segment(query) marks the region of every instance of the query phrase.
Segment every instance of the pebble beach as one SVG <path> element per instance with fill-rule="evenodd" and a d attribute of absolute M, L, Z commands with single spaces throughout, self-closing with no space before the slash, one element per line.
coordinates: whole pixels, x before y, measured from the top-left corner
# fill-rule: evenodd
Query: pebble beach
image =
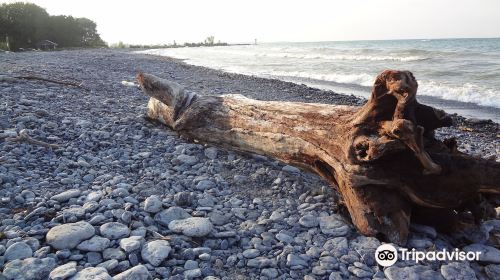
<path fill-rule="evenodd" d="M 212 146 L 188 142 L 166 127 L 149 122 L 144 116 L 148 99 L 133 83 L 139 71 L 172 80 L 199 94 L 215 94 L 238 93 L 254 99 L 362 105 L 366 100 L 289 82 L 230 73 L 187 64 L 177 59 L 134 53 L 126 50 L 96 49 L 46 52 L 0 53 L 0 280 L 57 279 L 180 279 L 228 280 L 237 279 L 391 279 L 500 279 L 500 220 L 496 219 L 483 222 L 465 236 L 443 234 L 428 226 L 413 224 L 407 248 L 424 251 L 447 250 L 481 251 L 480 261 L 425 261 L 421 262 L 399 261 L 393 266 L 384 268 L 375 262 L 374 254 L 381 241 L 376 238 L 361 236 L 338 206 L 338 194 L 324 181 L 316 175 L 259 155 L 238 153 Z M 488 159 L 500 157 L 500 125 L 490 120 L 469 119 L 453 114 L 454 126 L 436 131 L 437 138 L 456 137 L 461 151 Z M 58 146 L 51 148 L 11 140 L 23 129 L 34 139 Z M 34 76 L 79 83 L 81 87 L 15 78 L 19 76 Z"/>

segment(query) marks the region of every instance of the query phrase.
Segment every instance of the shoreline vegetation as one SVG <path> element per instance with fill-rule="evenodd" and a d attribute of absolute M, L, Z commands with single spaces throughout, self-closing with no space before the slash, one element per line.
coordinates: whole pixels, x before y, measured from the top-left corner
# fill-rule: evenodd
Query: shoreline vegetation
<path fill-rule="evenodd" d="M 100 37 L 96 29 L 96 23 L 87 18 L 75 18 L 71 16 L 59 15 L 49 15 L 45 9 L 35 4 L 20 2 L 9 4 L 4 3 L 0 7 L 0 50 L 11 51 L 18 51 L 38 49 L 49 49 L 75 47 L 103 47 L 107 45 Z"/>
<path fill-rule="evenodd" d="M 115 48 L 146 49 L 153 49 L 172 48 L 195 47 L 212 47 L 223 46 L 248 45 L 252 45 L 247 43 L 230 44 L 226 42 L 221 42 L 220 40 L 216 42 L 214 36 L 209 36 L 202 42 L 186 42 L 182 44 L 178 44 L 175 40 L 172 44 L 129 44 L 121 42 L 114 44 L 109 45 L 111 48 Z"/>
<path fill-rule="evenodd" d="M 214 36 L 208 36 L 203 42 L 186 42 L 179 44 L 175 41 L 171 44 L 129 44 L 121 42 L 108 45 L 100 36 L 97 32 L 97 28 L 96 23 L 89 19 L 85 18 L 75 18 L 71 16 L 59 15 L 49 15 L 45 9 L 34 4 L 21 2 L 18 2 L 9 4 L 5 3 L 0 6 L 0 51 L 16 51 L 49 50 L 67 50 L 83 48 L 118 48 L 123 49 L 127 48 L 134 49 L 182 48 L 183 47 L 209 47 L 239 45 L 251 45 L 249 44 L 230 44 L 219 40 L 216 42 Z"/>

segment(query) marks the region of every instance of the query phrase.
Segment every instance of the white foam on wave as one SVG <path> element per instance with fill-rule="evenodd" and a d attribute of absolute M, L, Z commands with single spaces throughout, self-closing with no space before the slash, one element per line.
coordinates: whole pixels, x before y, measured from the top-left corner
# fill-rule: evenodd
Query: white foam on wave
<path fill-rule="evenodd" d="M 342 60 L 365 61 L 399 61 L 404 62 L 425 60 L 429 59 L 428 57 L 418 56 L 387 56 L 365 55 L 360 55 L 352 54 L 354 55 L 344 54 L 333 55 L 315 54 L 305 54 L 283 53 L 261 53 L 255 55 L 257 56 L 283 58 L 310 59 L 336 60 Z"/>
<path fill-rule="evenodd" d="M 484 106 L 490 106 L 500 108 L 500 92 L 492 89 L 469 83 L 466 83 L 460 86 L 447 85 L 433 81 L 419 81 L 419 90 L 418 88 L 419 95 L 424 95 L 436 97 L 447 100 L 453 100 L 477 104 Z"/>
<path fill-rule="evenodd" d="M 331 60 L 374 61 L 399 61 L 404 62 L 428 60 L 428 57 L 415 55 L 404 56 L 396 55 L 374 55 L 352 54 L 329 54 L 311 53 L 304 50 L 301 52 L 293 51 L 295 52 L 286 51 L 276 52 L 266 49 L 262 50 L 258 49 L 244 49 L 202 48 L 198 49 L 188 48 L 179 48 L 175 49 L 158 49 L 142 51 L 139 52 L 157 55 L 167 55 L 182 59 L 193 58 L 201 56 L 201 54 L 224 57 L 232 56 L 237 57 L 251 57 L 262 58 L 266 57 L 273 58 L 310 59 L 333 61 Z"/>
<path fill-rule="evenodd" d="M 311 79 L 323 81 L 333 82 L 343 84 L 359 85 L 364 86 L 369 86 L 373 85 L 375 77 L 371 75 L 365 73 L 355 74 L 344 74 L 336 73 L 324 74 L 301 71 L 286 72 L 284 71 L 270 71 L 269 75 L 277 77 L 293 77 Z"/>

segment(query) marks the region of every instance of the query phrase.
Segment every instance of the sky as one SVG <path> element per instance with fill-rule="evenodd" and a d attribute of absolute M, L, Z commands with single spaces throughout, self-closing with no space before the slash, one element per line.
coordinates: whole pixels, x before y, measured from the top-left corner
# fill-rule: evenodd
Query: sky
<path fill-rule="evenodd" d="M 163 1 L 143 0 L 138 1 L 120 0 L 34 0 L 29 2 L 34 3 L 44 8 L 52 15 L 71 15 L 75 17 L 86 17 L 96 22 L 99 34 L 107 43 L 155 44 L 193 42 L 199 42 L 210 36 L 214 36 L 216 41 L 232 43 L 253 42 L 255 38 L 260 42 L 284 42 L 363 40 L 458 38 L 471 38 L 500 37 L 500 0 L 302 0 L 248 0 L 244 1 L 232 0 L 167 0 Z M 19 2 L 18 1 L 0 1 L 0 3 Z"/>

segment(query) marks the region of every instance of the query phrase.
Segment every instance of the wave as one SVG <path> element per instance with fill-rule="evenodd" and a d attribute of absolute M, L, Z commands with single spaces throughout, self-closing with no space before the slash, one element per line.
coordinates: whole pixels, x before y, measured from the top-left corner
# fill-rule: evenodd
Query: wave
<path fill-rule="evenodd" d="M 335 55 L 313 54 L 300 54 L 288 53 L 268 53 L 256 54 L 256 56 L 264 57 L 285 58 L 308 59 L 338 60 L 368 61 L 399 61 L 403 62 L 416 61 L 420 61 L 430 59 L 429 57 L 417 56 L 385 56 L 363 55 L 341 55 L 343 54 Z"/>
<path fill-rule="evenodd" d="M 252 75 L 268 78 L 275 78 L 313 85 L 320 81 L 324 81 L 332 90 L 336 88 L 342 92 L 363 90 L 368 92 L 374 81 L 377 71 L 390 67 L 398 68 L 405 63 L 390 63 L 396 61 L 404 62 L 426 60 L 452 52 L 404 48 L 382 52 L 365 53 L 360 49 L 344 50 L 340 52 L 334 48 L 330 51 L 313 51 L 309 48 L 289 47 L 246 46 L 242 47 L 196 48 L 162 49 L 139 51 L 143 53 L 174 57 L 180 59 L 186 59 L 188 63 L 241 74 Z M 482 66 L 481 71 L 473 65 L 484 60 L 463 55 L 458 59 L 448 56 L 446 60 L 423 62 L 419 65 L 417 73 L 419 80 L 419 95 L 433 96 L 442 99 L 473 103 L 483 106 L 491 106 L 500 108 L 500 90 L 496 74 L 500 68 L 494 66 L 499 64 L 493 60 L 493 66 Z M 437 68 L 436 62 L 440 62 Z"/>
<path fill-rule="evenodd" d="M 428 60 L 431 57 L 415 55 L 404 56 L 396 55 L 374 55 L 352 54 L 329 54 L 311 53 L 306 50 L 299 52 L 268 52 L 260 50 L 259 51 L 253 50 L 233 50 L 223 49 L 207 48 L 203 50 L 198 50 L 197 54 L 193 53 L 193 55 L 200 55 L 201 52 L 212 55 L 218 55 L 222 57 L 226 57 L 229 55 L 239 57 L 256 57 L 261 58 L 265 57 L 272 58 L 281 58 L 304 59 L 324 60 L 329 61 L 336 60 L 369 61 L 399 61 L 404 62 Z M 158 55 L 166 55 L 175 57 L 181 59 L 194 58 L 188 54 L 194 50 L 189 49 L 169 50 L 159 49 L 155 49 L 153 50 L 140 51 L 143 53 Z"/>
<path fill-rule="evenodd" d="M 460 86 L 451 85 L 447 85 L 433 81 L 419 81 L 419 90 L 418 88 L 419 95 L 424 95 L 436 97 L 447 100 L 452 100 L 476 104 L 480 105 L 500 108 L 500 92 L 492 89 L 469 83 L 466 83 Z"/>
<path fill-rule="evenodd" d="M 282 71 L 272 71 L 266 74 L 270 76 L 277 77 L 301 78 L 332 82 L 340 84 L 346 84 L 363 86 L 368 87 L 372 85 L 375 79 L 376 78 L 372 75 L 364 73 L 358 74 L 344 74 L 336 73 L 324 74 L 307 72 L 299 71 L 288 72 Z"/>

